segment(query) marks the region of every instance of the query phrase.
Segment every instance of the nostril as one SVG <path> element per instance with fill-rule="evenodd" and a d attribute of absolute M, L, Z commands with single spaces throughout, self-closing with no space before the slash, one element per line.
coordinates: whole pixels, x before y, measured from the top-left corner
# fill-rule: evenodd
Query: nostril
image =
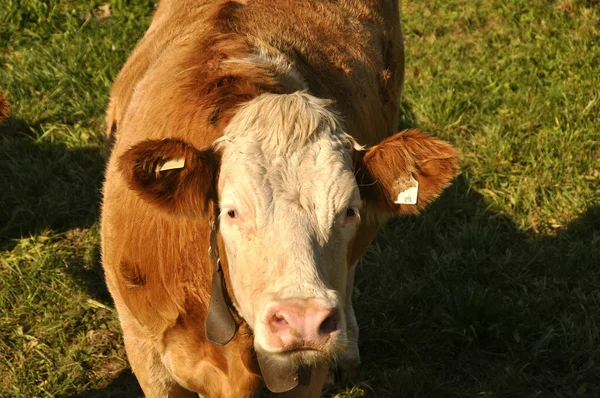
<path fill-rule="evenodd" d="M 333 310 L 330 314 L 321 324 L 319 327 L 319 333 L 323 335 L 328 335 L 334 332 L 338 329 L 338 316 L 337 311 Z"/>
<path fill-rule="evenodd" d="M 274 333 L 280 330 L 287 328 L 289 324 L 285 317 L 279 314 L 274 314 L 271 319 L 269 323 L 272 332 Z"/>

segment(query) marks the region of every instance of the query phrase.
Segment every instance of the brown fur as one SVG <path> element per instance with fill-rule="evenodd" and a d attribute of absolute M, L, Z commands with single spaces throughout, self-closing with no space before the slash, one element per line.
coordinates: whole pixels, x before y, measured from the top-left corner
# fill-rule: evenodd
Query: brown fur
<path fill-rule="evenodd" d="M 212 264 L 208 255 L 210 203 L 216 199 L 215 185 L 218 175 L 219 156 L 209 147 L 222 133 L 239 105 L 263 93 L 290 93 L 301 89 L 332 101 L 336 112 L 343 116 L 347 132 L 363 145 L 375 145 L 395 132 L 404 66 L 398 4 L 392 0 L 349 0 L 343 1 L 285 0 L 223 1 L 161 0 L 151 26 L 130 57 L 114 83 L 107 113 L 107 142 L 112 151 L 107 168 L 102 217 L 102 253 L 107 282 L 121 320 L 129 360 L 147 396 L 191 396 L 189 389 L 210 397 L 254 397 L 262 384 L 252 348 L 252 335 L 244 321 L 235 316 L 240 329 L 231 342 L 222 348 L 205 341 L 203 325 L 209 301 Z M 456 171 L 451 148 L 414 131 L 392 138 L 357 156 L 362 177 L 385 193 L 362 189 L 367 199 L 374 198 L 380 208 L 393 209 L 390 198 L 393 171 L 414 170 L 422 187 L 421 207 L 437 195 Z M 281 72 L 277 65 L 237 62 L 254 57 L 261 48 L 286 59 L 301 76 L 300 80 Z M 351 256 L 353 263 L 363 254 L 378 228 L 377 221 L 362 223 Z M 157 173 L 155 169 L 171 157 L 186 157 L 185 168 Z M 323 378 L 321 372 L 311 394 L 318 395 Z M 386 169 L 390 151 L 395 163 Z M 227 259 L 221 259 L 228 280 Z M 169 353 L 168 365 L 160 359 Z M 401 212 L 417 211 L 401 206 Z"/>
<path fill-rule="evenodd" d="M 7 99 L 5 95 L 1 92 L 0 93 L 0 123 L 2 123 L 7 117 L 8 119 L 9 111 L 9 104 Z"/>

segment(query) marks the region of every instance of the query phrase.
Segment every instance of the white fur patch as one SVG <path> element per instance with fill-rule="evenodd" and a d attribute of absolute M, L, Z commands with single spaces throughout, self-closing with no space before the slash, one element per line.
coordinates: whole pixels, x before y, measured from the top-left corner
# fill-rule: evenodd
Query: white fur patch
<path fill-rule="evenodd" d="M 289 60 L 281 53 L 274 51 L 271 52 L 266 48 L 259 46 L 258 51 L 250 57 L 239 59 L 228 59 L 222 62 L 224 63 L 239 64 L 252 64 L 265 65 L 276 72 L 275 75 L 280 77 L 285 76 L 291 81 L 294 82 L 294 86 L 298 89 L 308 89 L 308 84 L 304 78 L 298 72 Z"/>

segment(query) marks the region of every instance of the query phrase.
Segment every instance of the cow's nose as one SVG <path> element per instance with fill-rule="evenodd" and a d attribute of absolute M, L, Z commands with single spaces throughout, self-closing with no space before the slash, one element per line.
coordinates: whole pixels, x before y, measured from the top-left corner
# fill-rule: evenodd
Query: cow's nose
<path fill-rule="evenodd" d="M 325 346 L 334 332 L 338 330 L 339 322 L 337 309 L 328 307 L 312 301 L 308 302 L 283 302 L 273 303 L 270 307 L 265 318 L 270 344 L 282 350 L 307 349 L 322 350 Z"/>

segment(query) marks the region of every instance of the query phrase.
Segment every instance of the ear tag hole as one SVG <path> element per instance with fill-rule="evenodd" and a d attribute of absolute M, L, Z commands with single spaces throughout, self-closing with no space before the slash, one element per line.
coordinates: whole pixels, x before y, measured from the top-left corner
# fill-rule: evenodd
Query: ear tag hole
<path fill-rule="evenodd" d="M 404 178 L 397 180 L 395 184 L 400 190 L 394 203 L 399 204 L 405 204 L 416 205 L 418 197 L 418 182 L 411 174 L 410 178 Z"/>
<path fill-rule="evenodd" d="M 185 158 L 176 158 L 174 159 L 170 159 L 168 160 L 159 167 L 157 171 L 159 172 L 176 169 L 180 169 L 184 167 L 185 165 Z"/>

